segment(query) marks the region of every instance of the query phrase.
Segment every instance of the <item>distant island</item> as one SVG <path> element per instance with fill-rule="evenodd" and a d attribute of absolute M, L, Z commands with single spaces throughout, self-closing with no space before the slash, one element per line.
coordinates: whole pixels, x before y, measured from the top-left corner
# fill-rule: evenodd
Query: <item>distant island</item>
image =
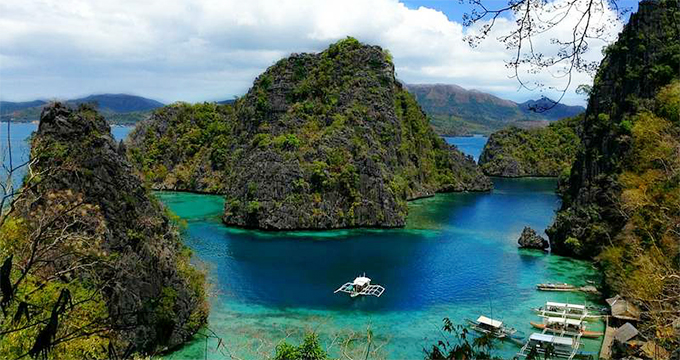
<path fill-rule="evenodd" d="M 81 104 L 93 104 L 110 124 L 134 124 L 140 121 L 148 118 L 153 110 L 165 105 L 160 102 L 139 96 L 123 94 L 101 94 L 63 101 L 67 105 L 75 107 Z M 42 110 L 50 102 L 43 100 L 36 100 L 27 102 L 18 102 L 0 101 L 0 121 L 27 122 L 31 122 L 38 121 Z"/>
<path fill-rule="evenodd" d="M 511 126 L 526 128 L 546 127 L 550 122 L 564 118 L 576 116 L 586 109 L 580 106 L 570 106 L 559 103 L 555 104 L 552 100 L 545 98 L 518 103 L 476 90 L 468 90 L 460 86 L 449 84 L 409 84 L 405 87 L 413 94 L 429 118 L 432 125 L 437 133 L 444 136 L 464 136 L 474 134 L 483 134 L 487 135 L 495 131 Z"/>
<path fill-rule="evenodd" d="M 208 103 L 192 105 L 180 103 L 156 110 L 151 120 L 140 124 L 129 139 L 128 152 L 134 164 L 154 189 L 181 190 L 224 194 L 226 198 L 224 222 L 230 225 L 271 230 L 364 227 L 404 227 L 408 209 L 405 201 L 449 191 L 488 191 L 493 186 L 470 156 L 464 155 L 435 134 L 416 100 L 395 78 L 391 56 L 380 47 L 364 45 L 351 37 L 332 45 L 320 54 L 295 54 L 279 61 L 258 77 L 250 91 L 231 105 Z"/>
<path fill-rule="evenodd" d="M 582 116 L 557 121 L 544 128 L 525 129 L 510 127 L 491 134 L 480 156 L 479 163 L 484 173 L 490 176 L 511 177 L 555 177 L 568 173 L 579 149 L 581 141 L 578 135 L 578 129 L 582 120 Z"/>

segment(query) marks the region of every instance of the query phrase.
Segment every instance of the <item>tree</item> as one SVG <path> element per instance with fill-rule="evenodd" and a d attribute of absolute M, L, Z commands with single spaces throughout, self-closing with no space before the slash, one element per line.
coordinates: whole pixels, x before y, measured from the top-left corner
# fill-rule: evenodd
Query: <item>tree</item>
<path fill-rule="evenodd" d="M 86 356 L 97 358 L 115 357 L 115 351 L 104 347 L 105 342 L 97 343 L 108 335 L 111 329 L 102 294 L 103 284 L 97 282 L 96 269 L 106 265 L 106 258 L 95 252 L 95 244 L 102 239 L 100 233 L 103 222 L 97 208 L 82 201 L 82 197 L 69 191 L 53 192 L 45 199 L 28 196 L 44 175 L 53 169 L 44 168 L 38 172 L 34 171 L 35 158 L 20 164 L 14 164 L 11 143 L 11 124 L 7 122 L 7 150 L 3 159 L 4 178 L 0 183 L 2 194 L 0 201 L 0 257 L 3 261 L 0 271 L 0 339 L 0 357 L 11 359 L 28 357 L 43 358 L 58 356 L 64 358 Z M 25 166 L 28 171 L 23 187 L 16 187 L 13 180 L 17 173 Z M 89 281 L 73 281 L 77 278 L 85 278 Z"/>
<path fill-rule="evenodd" d="M 618 7 L 618 0 L 567 0 L 559 1 L 537 0 L 508 0 L 506 5 L 498 8 L 486 6 L 495 2 L 480 0 L 467 0 L 472 6 L 472 11 L 463 15 L 463 24 L 469 27 L 476 24 L 481 24 L 479 32 L 464 38 L 473 48 L 490 35 L 498 19 L 511 14 L 515 19 L 515 25 L 510 32 L 496 38 L 510 50 L 514 50 L 514 55 L 505 65 L 513 71 L 512 78 L 517 80 L 521 88 L 534 91 L 547 86 L 541 82 L 529 82 L 524 78 L 525 74 L 535 74 L 546 70 L 554 77 L 563 80 L 564 86 L 550 88 L 561 92 L 560 98 L 550 105 L 538 107 L 531 110 L 541 112 L 546 111 L 558 104 L 571 86 L 573 74 L 577 72 L 584 72 L 593 75 L 599 64 L 595 61 L 589 61 L 584 56 L 590 48 L 593 41 L 607 41 L 607 35 L 612 31 L 613 23 L 599 20 L 609 9 L 613 9 L 618 19 L 622 19 L 629 9 Z M 555 50 L 552 55 L 539 51 L 534 42 L 536 38 L 566 23 L 571 30 L 567 36 L 551 38 L 551 44 Z"/>
<path fill-rule="evenodd" d="M 442 339 L 436 344 L 432 345 L 430 349 L 424 349 L 426 360 L 449 360 L 486 359 L 490 360 L 501 359 L 491 355 L 491 351 L 494 347 L 492 341 L 492 335 L 488 334 L 475 338 L 471 342 L 467 328 L 461 325 L 456 325 L 448 318 L 443 318 L 443 330 Z M 446 339 L 446 334 L 452 334 L 455 338 L 452 340 Z"/>

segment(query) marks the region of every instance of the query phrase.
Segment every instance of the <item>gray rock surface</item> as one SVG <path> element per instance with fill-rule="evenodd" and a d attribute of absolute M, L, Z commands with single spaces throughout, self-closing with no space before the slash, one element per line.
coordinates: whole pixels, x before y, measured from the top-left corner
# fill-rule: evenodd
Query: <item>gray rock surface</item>
<path fill-rule="evenodd" d="M 131 344 L 133 351 L 154 352 L 177 346 L 190 339 L 207 320 L 207 305 L 204 296 L 202 280 L 189 279 L 198 274 L 188 264 L 189 259 L 176 226 L 170 222 L 161 205 L 152 196 L 139 178 L 135 175 L 119 144 L 115 142 L 104 118 L 87 105 L 74 111 L 58 102 L 44 107 L 38 129 L 32 140 L 31 158 L 37 161 L 32 170 L 41 174 L 40 179 L 26 188 L 26 199 L 18 204 L 15 214 L 30 221 L 35 216 L 40 216 L 39 211 L 44 202 L 60 193 L 72 194 L 94 210 L 81 213 L 80 219 L 96 218 L 103 222 L 96 230 L 104 241 L 92 245 L 102 257 L 96 266 L 97 279 L 88 279 L 102 288 L 113 331 L 113 340 L 124 350 Z M 67 226 L 63 231 L 79 231 Z"/>
<path fill-rule="evenodd" d="M 321 229 L 359 227 L 404 227 L 408 210 L 406 200 L 452 191 L 489 191 L 493 184 L 479 169 L 472 158 L 464 155 L 435 134 L 417 103 L 395 78 L 394 67 L 388 55 L 380 47 L 364 45 L 351 38 L 332 45 L 326 51 L 316 54 L 294 54 L 276 63 L 256 79 L 252 88 L 232 105 L 174 105 L 157 111 L 150 122 L 142 125 L 132 134 L 128 149 L 139 168 L 144 171 L 155 188 L 220 193 L 226 196 L 224 222 L 229 225 L 270 230 Z M 196 149 L 189 152 L 178 144 L 186 143 L 193 133 L 204 133 Z M 154 154 L 161 143 L 163 156 L 144 160 L 145 154 Z M 216 135 L 202 130 L 219 126 L 225 130 Z M 219 162 L 214 154 L 224 154 Z"/>
<path fill-rule="evenodd" d="M 536 249 L 543 250 L 548 249 L 549 245 L 548 241 L 536 233 L 537 232 L 528 226 L 524 228 L 522 233 L 518 241 L 520 248 Z"/>

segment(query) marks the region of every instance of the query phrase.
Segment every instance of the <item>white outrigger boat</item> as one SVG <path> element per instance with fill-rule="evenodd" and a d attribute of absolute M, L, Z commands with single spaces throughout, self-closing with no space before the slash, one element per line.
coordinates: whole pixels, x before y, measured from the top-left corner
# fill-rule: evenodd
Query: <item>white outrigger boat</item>
<path fill-rule="evenodd" d="M 351 297 L 356 297 L 360 295 L 369 296 L 373 296 L 380 297 L 386 289 L 379 285 L 371 285 L 371 279 L 365 276 L 365 274 L 362 276 L 356 277 L 353 282 L 346 283 L 336 290 L 335 289 L 334 293 L 342 292 L 350 294 Z"/>
<path fill-rule="evenodd" d="M 505 326 L 501 321 L 492 319 L 485 316 L 479 316 L 477 320 L 475 321 L 467 319 L 467 321 L 472 329 L 478 332 L 485 334 L 491 334 L 497 338 L 503 338 L 514 334 L 518 331 L 513 328 Z"/>
<path fill-rule="evenodd" d="M 476 321 L 466 319 L 471 329 L 482 334 L 489 334 L 494 337 L 503 340 L 507 339 L 515 342 L 521 345 L 522 343 L 521 338 L 514 336 L 517 330 L 511 327 L 505 326 L 501 321 L 492 319 L 485 316 L 479 316 Z"/>
<path fill-rule="evenodd" d="M 565 336 L 591 338 L 600 338 L 604 333 L 587 330 L 584 322 L 579 319 L 573 319 L 562 317 L 548 317 L 543 319 L 543 323 L 537 323 L 530 320 L 530 324 L 535 328 L 543 330 L 543 333 L 550 332 L 559 336 Z"/>
<path fill-rule="evenodd" d="M 589 313 L 585 305 L 563 303 L 551 302 L 547 302 L 543 307 L 532 309 L 541 317 L 559 317 L 577 319 L 584 321 L 601 319 L 604 315 Z"/>
<path fill-rule="evenodd" d="M 543 333 L 533 333 L 527 342 L 516 355 L 520 358 L 527 357 L 532 350 L 533 349 L 540 354 L 544 355 L 547 348 L 552 347 L 551 358 L 562 358 L 572 360 L 579 352 L 579 348 L 581 344 L 578 337 L 575 338 L 550 335 Z"/>

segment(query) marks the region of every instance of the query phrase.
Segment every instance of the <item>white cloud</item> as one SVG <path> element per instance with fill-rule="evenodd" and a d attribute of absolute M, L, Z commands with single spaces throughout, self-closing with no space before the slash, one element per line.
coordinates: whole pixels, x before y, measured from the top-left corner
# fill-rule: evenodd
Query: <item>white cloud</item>
<path fill-rule="evenodd" d="M 293 52 L 320 51 L 333 41 L 350 35 L 368 43 L 380 45 L 392 51 L 399 77 L 408 83 L 451 83 L 492 92 L 516 100 L 540 96 L 535 93 L 517 92 L 517 82 L 507 77 L 512 73 L 503 64 L 513 55 L 493 38 L 509 30 L 514 22 L 504 19 L 497 22 L 493 36 L 474 49 L 462 41 L 463 36 L 473 31 L 448 18 L 441 12 L 427 8 L 410 9 L 396 0 L 354 0 L 332 1 L 284 0 L 149 0 L 145 1 L 127 0 L 113 2 L 105 0 L 4 0 L 0 5 L 0 98 L 21 101 L 38 97 L 56 97 L 65 98 L 97 92 L 128 92 L 159 99 L 168 102 L 177 100 L 196 101 L 221 99 L 244 93 L 254 78 L 281 57 Z M 540 50 L 548 51 L 550 38 L 568 33 L 571 18 L 541 38 L 535 44 Z M 600 60 L 602 43 L 598 43 L 590 50 L 589 59 Z M 558 84 L 547 72 L 536 76 L 538 80 L 551 84 Z M 591 81 L 586 75 L 578 75 L 573 84 L 587 83 Z M 583 101 L 574 95 L 569 95 L 567 102 Z M 614 13 L 607 11 L 602 21 L 609 21 Z M 612 30 L 613 35 L 621 29 L 618 23 Z"/>

